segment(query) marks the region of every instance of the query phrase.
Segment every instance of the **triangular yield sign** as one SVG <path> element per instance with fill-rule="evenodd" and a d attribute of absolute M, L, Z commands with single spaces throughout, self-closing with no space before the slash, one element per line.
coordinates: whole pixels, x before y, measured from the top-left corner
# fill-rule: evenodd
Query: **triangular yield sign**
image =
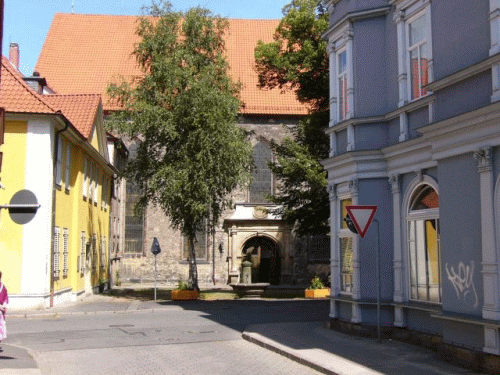
<path fill-rule="evenodd" d="M 377 206 L 371 205 L 347 205 L 346 209 L 359 235 L 360 235 L 363 239 L 372 221 L 377 210 Z"/>

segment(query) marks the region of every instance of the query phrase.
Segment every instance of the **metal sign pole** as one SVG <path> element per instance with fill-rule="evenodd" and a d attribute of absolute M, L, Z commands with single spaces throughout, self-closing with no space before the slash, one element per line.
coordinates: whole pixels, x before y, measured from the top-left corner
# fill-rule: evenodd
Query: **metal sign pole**
<path fill-rule="evenodd" d="M 161 252 L 161 248 L 158 240 L 155 236 L 151 247 L 151 252 L 154 254 L 155 258 L 155 264 L 154 277 L 155 281 L 154 286 L 154 299 L 156 302 L 157 282 L 157 255 Z"/>
<path fill-rule="evenodd" d="M 376 258 L 377 256 L 376 265 L 376 288 L 377 310 L 377 340 L 380 344 L 381 341 L 380 328 L 381 325 L 380 320 L 380 310 L 381 306 L 380 297 L 380 252 L 379 229 L 379 223 L 377 219 L 372 220 L 377 224 L 376 239 Z"/>
<path fill-rule="evenodd" d="M 157 296 L 157 256 L 155 253 L 155 278 L 154 295 L 154 299 L 156 302 Z"/>

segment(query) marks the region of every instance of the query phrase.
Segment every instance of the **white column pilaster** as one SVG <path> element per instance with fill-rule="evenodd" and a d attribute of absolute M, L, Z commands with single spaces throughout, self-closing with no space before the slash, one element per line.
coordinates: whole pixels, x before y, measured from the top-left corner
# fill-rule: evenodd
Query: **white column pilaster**
<path fill-rule="evenodd" d="M 339 227 L 337 211 L 338 204 L 337 201 L 337 197 L 335 189 L 335 184 L 330 183 L 328 187 L 330 207 L 330 236 L 331 240 L 330 245 L 330 271 L 331 279 L 330 318 L 338 318 L 338 312 L 334 298 L 340 294 L 340 256 L 338 245 L 338 240 L 337 229 Z"/>
<path fill-rule="evenodd" d="M 401 202 L 400 179 L 399 174 L 390 175 L 389 179 L 393 196 L 393 236 L 394 256 L 393 260 L 394 280 L 394 294 L 393 298 L 395 302 L 401 302 L 406 301 L 404 267 L 404 259 L 402 241 L 402 219 Z M 400 306 L 396 306 L 394 312 L 394 326 L 399 327 L 406 327 L 406 318 L 404 313 L 404 309 Z"/>
<path fill-rule="evenodd" d="M 492 166 L 492 156 L 490 147 L 485 147 L 474 153 L 474 157 L 478 164 L 478 172 L 480 175 L 480 193 L 481 215 L 482 261 L 483 289 L 484 302 L 482 310 L 482 318 L 490 320 L 500 320 L 500 301 L 499 278 L 499 265 L 495 237 L 494 196 L 494 186 Z M 489 326 L 484 326 L 485 342 L 484 351 L 495 354 L 500 354 L 500 350 L 499 329 L 495 326 Z"/>

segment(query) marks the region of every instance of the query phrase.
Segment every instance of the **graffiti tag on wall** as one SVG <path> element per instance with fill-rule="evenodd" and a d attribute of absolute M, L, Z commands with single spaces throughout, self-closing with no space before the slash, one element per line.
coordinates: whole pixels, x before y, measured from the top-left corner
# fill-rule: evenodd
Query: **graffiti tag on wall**
<path fill-rule="evenodd" d="M 475 287 L 473 279 L 474 273 L 474 261 L 470 261 L 470 265 L 466 265 L 462 262 L 458 263 L 458 268 L 455 270 L 454 266 L 449 267 L 447 262 L 445 267 L 448 279 L 452 284 L 456 292 L 458 299 L 463 301 L 474 307 L 478 307 L 478 298 Z"/>

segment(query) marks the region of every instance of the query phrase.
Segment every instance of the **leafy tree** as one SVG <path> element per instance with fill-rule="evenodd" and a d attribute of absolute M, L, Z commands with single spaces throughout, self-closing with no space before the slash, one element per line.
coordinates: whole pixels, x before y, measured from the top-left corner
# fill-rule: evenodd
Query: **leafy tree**
<path fill-rule="evenodd" d="M 161 1 L 145 8 L 147 15 L 140 18 L 137 33 L 142 39 L 133 52 L 143 72 L 142 76 L 130 82 L 124 81 L 108 86 L 108 94 L 124 109 L 111 116 L 110 127 L 129 137 L 137 136 L 142 140 L 137 151 L 137 156 L 129 162 L 126 172 L 127 177 L 140 188 L 141 194 L 137 209 L 141 210 L 152 204 L 159 206 L 170 219 L 173 227 L 179 229 L 189 240 L 190 249 L 189 264 L 189 282 L 194 289 L 199 291 L 195 251 L 196 232 L 202 229 L 205 220 L 212 226 L 216 225 L 222 213 L 230 204 L 230 193 L 236 186 L 248 184 L 252 162 L 251 147 L 244 132 L 236 123 L 240 102 L 237 96 L 240 87 L 227 76 L 228 65 L 224 57 L 224 33 L 228 25 L 227 20 L 214 15 L 208 10 L 197 7 L 183 13 L 174 11 L 170 3 Z"/>
<path fill-rule="evenodd" d="M 327 43 L 321 36 L 328 29 L 328 16 L 324 0 L 294 0 L 283 8 L 284 15 L 277 28 L 272 42 L 266 44 L 260 41 L 255 50 L 256 67 L 259 74 L 259 83 L 261 87 L 286 90 L 296 89 L 297 99 L 309 106 L 310 112 L 293 131 L 293 139 L 289 138 L 280 144 L 273 143 L 273 148 L 278 160 L 271 164 L 271 169 L 281 184 L 281 190 L 271 197 L 271 201 L 282 206 L 277 210 L 285 220 L 296 225 L 296 230 L 299 235 L 314 234 L 325 234 L 328 230 L 329 208 L 329 200 L 327 192 L 327 174 L 320 161 L 328 157 L 329 141 L 324 131 L 329 122 L 329 81 Z"/>

